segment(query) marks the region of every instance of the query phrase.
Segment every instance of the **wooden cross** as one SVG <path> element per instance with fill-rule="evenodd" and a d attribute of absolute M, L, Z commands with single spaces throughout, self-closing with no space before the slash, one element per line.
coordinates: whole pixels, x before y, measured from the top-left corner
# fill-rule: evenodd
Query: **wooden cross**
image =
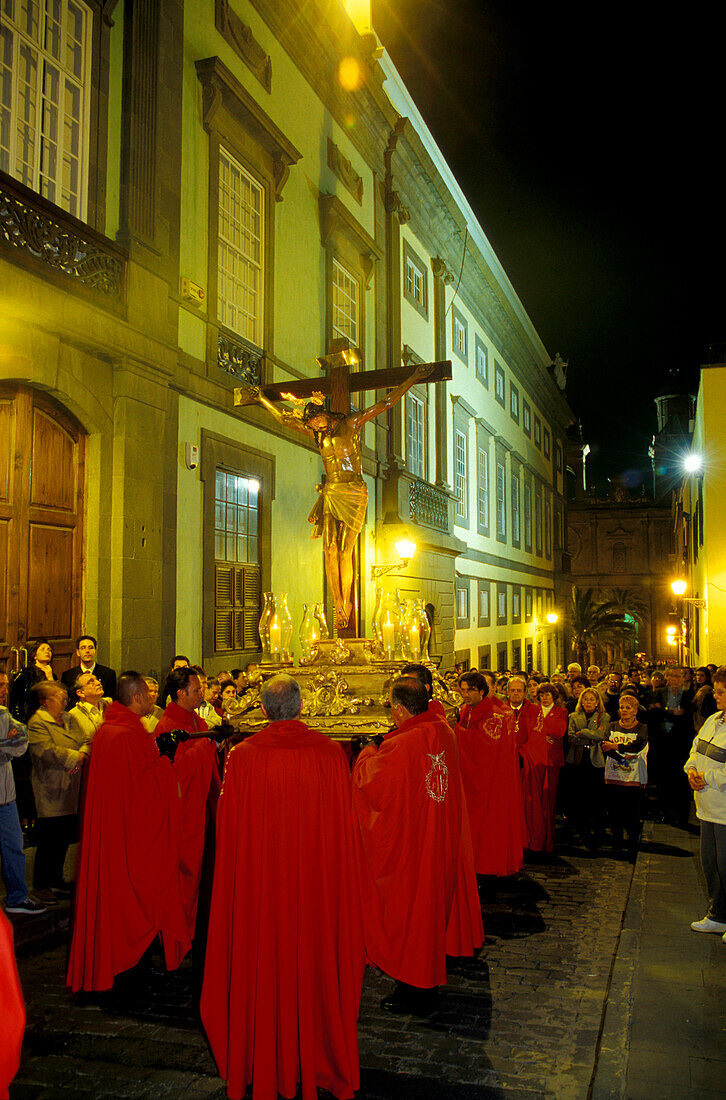
<path fill-rule="evenodd" d="M 319 358 L 318 362 L 326 374 L 310 379 L 270 384 L 260 389 L 250 386 L 234 389 L 234 405 L 241 406 L 261 402 L 278 421 L 285 422 L 284 416 L 273 404 L 291 398 L 301 401 L 312 398 L 315 393 L 329 396 L 331 413 L 342 414 L 345 427 L 337 428 L 330 433 L 330 438 L 337 440 L 343 456 L 347 457 L 351 442 L 357 438 L 357 462 L 360 463 L 360 432 L 365 421 L 391 407 L 391 403 L 399 400 L 414 381 L 425 383 L 450 380 L 452 376 L 452 362 L 447 361 L 403 367 L 351 373 L 351 367 L 359 362 L 357 351 L 346 341 L 335 341 L 330 354 Z M 333 593 L 340 637 L 354 637 L 356 616 L 355 597 L 356 588 L 352 578 L 354 546 L 350 543 L 350 536 L 338 534 L 333 542 L 326 527 L 325 557 L 326 571 Z M 397 391 L 370 407 L 361 418 L 351 417 L 350 393 L 382 389 Z M 341 458 L 332 444 L 332 456 L 338 463 Z M 357 528 L 352 524 L 346 529 L 356 537 Z M 365 495 L 361 470 L 360 484 Z M 325 450 L 320 447 L 325 466 Z M 339 525 L 345 533 L 345 526 L 342 520 Z M 347 621 L 341 624 L 341 616 Z"/>
<path fill-rule="evenodd" d="M 333 349 L 330 354 L 318 358 L 317 362 L 326 373 L 315 378 L 269 384 L 262 387 L 262 393 L 271 401 L 282 401 L 287 394 L 299 399 L 309 398 L 315 393 L 323 393 L 330 398 L 330 411 L 347 415 L 351 412 L 350 393 L 393 388 L 406 380 L 418 369 L 419 365 L 355 372 L 350 370 L 360 361 L 356 350 L 348 345 L 348 341 L 333 341 Z M 452 379 L 452 365 L 450 360 L 423 364 L 431 369 L 420 381 L 427 384 Z M 234 392 L 234 405 L 239 406 L 253 403 L 247 388 L 236 388 Z"/>

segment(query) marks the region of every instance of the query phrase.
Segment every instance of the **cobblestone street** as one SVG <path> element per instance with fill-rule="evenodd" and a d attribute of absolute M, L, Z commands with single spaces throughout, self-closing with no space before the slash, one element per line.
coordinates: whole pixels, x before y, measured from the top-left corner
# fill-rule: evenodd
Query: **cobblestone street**
<path fill-rule="evenodd" d="M 359 1026 L 362 1081 L 360 1096 L 377 1100 L 410 1100 L 462 1098 L 555 1096 L 564 1100 L 586 1097 L 593 1072 L 611 971 L 633 872 L 630 864 L 565 849 L 547 862 L 533 863 L 501 889 L 496 900 L 483 905 L 487 940 L 478 960 L 453 962 L 438 1012 L 428 1020 L 389 1016 L 377 1004 L 392 983 L 377 971 L 367 970 Z M 69 998 L 63 985 L 66 944 L 20 960 L 21 974 L 29 1012 L 22 1067 L 11 1093 L 12 1100 L 77 1097 L 223 1097 L 225 1093 L 191 1004 L 192 970 L 189 962 L 139 1000 L 124 1002 L 113 996 L 91 1000 Z"/>

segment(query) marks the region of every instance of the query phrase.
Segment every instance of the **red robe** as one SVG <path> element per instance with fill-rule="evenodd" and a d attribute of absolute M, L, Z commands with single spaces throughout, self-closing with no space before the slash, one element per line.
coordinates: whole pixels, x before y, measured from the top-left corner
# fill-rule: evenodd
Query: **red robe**
<path fill-rule="evenodd" d="M 0 1100 L 7 1100 L 9 1087 L 18 1069 L 26 1019 L 24 1003 L 17 970 L 13 946 L 13 928 L 4 913 L 0 912 L 0 1008 L 2 1023 L 2 1035 L 0 1039 Z"/>
<path fill-rule="evenodd" d="M 481 874 L 503 876 L 515 874 L 523 865 L 524 822 L 519 762 L 511 711 L 491 695 L 487 695 L 472 711 L 467 705 L 461 709 L 460 721 L 456 728 L 464 787 L 471 829 L 476 871 Z"/>
<path fill-rule="evenodd" d="M 425 989 L 446 982 L 446 955 L 473 953 L 484 940 L 456 740 L 446 722 L 427 713 L 410 718 L 399 728 L 387 733 L 379 749 L 369 745 L 360 753 L 353 772 L 354 800 L 360 826 L 364 853 L 361 876 L 368 960 L 396 979 Z"/>
<path fill-rule="evenodd" d="M 220 786 L 220 777 L 215 743 L 203 738 L 188 741 L 178 745 L 173 764 L 180 781 L 183 803 L 182 813 L 181 858 L 182 890 L 187 921 L 193 931 L 195 924 L 206 828 L 210 815 L 214 813 Z M 208 731 L 207 723 L 194 711 L 189 711 L 170 700 L 153 732 L 154 739 L 168 730 L 183 729 L 191 734 Z"/>
<path fill-rule="evenodd" d="M 359 1086 L 357 1019 L 365 960 L 356 855 L 357 837 L 352 813 L 350 773 L 341 747 L 299 721 L 275 721 L 230 751 L 217 816 L 217 851 L 201 1007 L 202 1020 L 229 1097 L 241 1099 L 252 1081 L 254 1100 L 294 1097 L 301 1081 L 303 1100 L 316 1100 L 318 1086 L 341 1098 L 350 1098 Z"/>
<path fill-rule="evenodd" d="M 544 716 L 541 707 L 530 728 L 527 740 L 520 748 L 523 762 L 522 777 L 527 835 L 526 845 L 530 850 L 552 852 L 554 843 L 555 811 L 559 772 L 564 761 L 563 750 L 563 739 L 568 725 L 568 714 L 564 707 L 553 706 L 548 715 Z"/>
<path fill-rule="evenodd" d="M 171 761 L 160 756 L 154 739 L 131 710 L 116 701 L 106 709 L 104 722 L 95 736 L 89 765 L 82 829 L 73 933 L 70 950 L 67 983 L 74 991 L 110 989 L 115 976 L 136 964 L 157 934 L 161 934 L 168 969 L 175 969 L 191 945 L 192 928 L 184 918 L 179 867 L 182 801 L 179 782 Z"/>

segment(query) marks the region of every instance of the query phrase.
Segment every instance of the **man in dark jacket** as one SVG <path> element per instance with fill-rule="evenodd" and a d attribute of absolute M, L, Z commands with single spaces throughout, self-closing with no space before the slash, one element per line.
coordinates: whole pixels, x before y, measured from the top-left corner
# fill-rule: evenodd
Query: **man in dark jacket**
<path fill-rule="evenodd" d="M 661 813 L 670 821 L 681 826 L 687 825 L 690 807 L 690 790 L 684 776 L 683 770 L 694 736 L 693 720 L 684 684 L 683 672 L 680 667 L 673 667 L 666 670 L 667 687 L 655 690 L 651 709 L 649 727 L 652 732 L 653 744 L 649 752 L 649 772 L 655 777 Z"/>
<path fill-rule="evenodd" d="M 112 700 L 116 698 L 116 672 L 111 668 L 96 662 L 97 640 L 92 635 L 86 635 L 78 638 L 76 645 L 76 654 L 79 659 L 79 664 L 62 673 L 61 679 L 68 692 L 68 709 L 72 708 L 78 701 L 75 689 L 76 680 L 83 673 L 93 673 L 100 682 L 103 688 L 103 696 Z"/>

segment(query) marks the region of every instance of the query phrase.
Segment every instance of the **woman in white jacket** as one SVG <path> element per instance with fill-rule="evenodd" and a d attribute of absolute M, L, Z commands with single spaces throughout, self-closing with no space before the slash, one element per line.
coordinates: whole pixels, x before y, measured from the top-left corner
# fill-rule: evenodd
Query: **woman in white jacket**
<path fill-rule="evenodd" d="M 691 928 L 698 932 L 721 934 L 726 944 L 726 664 L 713 675 L 713 692 L 718 710 L 707 718 L 695 737 L 689 757 L 684 767 L 689 783 L 695 794 L 696 811 L 701 823 L 701 860 L 710 898 L 708 914 L 703 919 L 692 923 Z"/>

